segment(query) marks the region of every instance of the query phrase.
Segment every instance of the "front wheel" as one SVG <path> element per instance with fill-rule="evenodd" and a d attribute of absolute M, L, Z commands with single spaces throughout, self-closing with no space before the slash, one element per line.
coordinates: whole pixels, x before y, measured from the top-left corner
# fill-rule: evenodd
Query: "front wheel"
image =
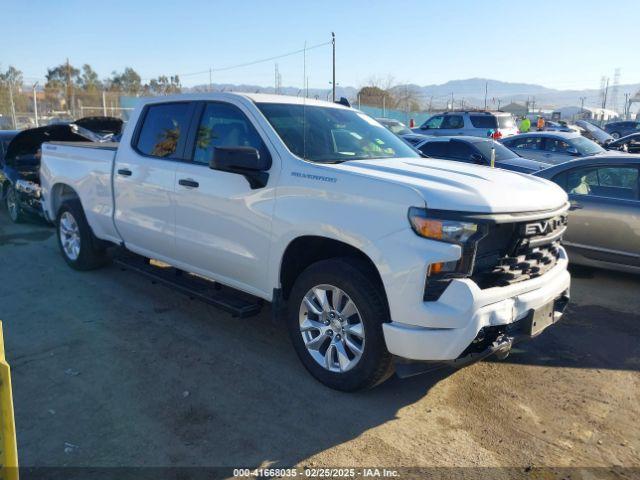
<path fill-rule="evenodd" d="M 108 258 L 104 247 L 101 243 L 93 234 L 87 222 L 80 201 L 66 201 L 61 207 L 58 213 L 56 225 L 58 243 L 63 257 L 68 265 L 77 270 L 92 270 L 105 264 Z"/>
<path fill-rule="evenodd" d="M 611 137 L 617 140 L 618 139 L 621 137 L 621 134 L 617 132 L 612 132 L 611 135 Z"/>
<path fill-rule="evenodd" d="M 289 333 L 295 350 L 303 364 L 316 379 L 333 389 L 351 391 L 373 387 L 388 378 L 393 372 L 392 360 L 384 341 L 382 325 L 388 318 L 386 304 L 381 287 L 371 280 L 372 276 L 367 266 L 356 260 L 348 258 L 321 261 L 308 267 L 297 279 L 289 297 L 287 321 Z"/>
<path fill-rule="evenodd" d="M 19 197 L 13 185 L 8 185 L 8 187 L 5 198 L 5 202 L 7 210 L 10 220 L 14 223 L 19 223 L 23 221 L 24 217 L 20 205 Z"/>

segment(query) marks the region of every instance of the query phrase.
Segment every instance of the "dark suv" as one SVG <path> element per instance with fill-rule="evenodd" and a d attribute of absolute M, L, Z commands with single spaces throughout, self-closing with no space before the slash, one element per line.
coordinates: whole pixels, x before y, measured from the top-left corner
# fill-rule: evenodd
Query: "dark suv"
<path fill-rule="evenodd" d="M 609 123 L 604 126 L 604 130 L 608 133 L 615 139 L 617 139 L 631 134 L 640 132 L 640 121 L 622 121 L 620 122 L 613 122 Z"/>

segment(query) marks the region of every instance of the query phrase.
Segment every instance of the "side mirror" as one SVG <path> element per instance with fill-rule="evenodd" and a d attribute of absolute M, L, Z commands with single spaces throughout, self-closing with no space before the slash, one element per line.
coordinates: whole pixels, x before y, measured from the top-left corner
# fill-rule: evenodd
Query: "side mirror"
<path fill-rule="evenodd" d="M 271 166 L 271 161 L 270 157 L 262 157 L 257 149 L 250 147 L 215 147 L 213 155 L 209 163 L 211 169 L 240 174 L 246 178 L 252 189 L 262 188 L 266 185 L 269 175 L 267 171 Z"/>
<path fill-rule="evenodd" d="M 482 155 L 478 153 L 472 153 L 470 156 L 470 161 L 475 164 L 482 165 L 486 165 L 487 163 Z"/>

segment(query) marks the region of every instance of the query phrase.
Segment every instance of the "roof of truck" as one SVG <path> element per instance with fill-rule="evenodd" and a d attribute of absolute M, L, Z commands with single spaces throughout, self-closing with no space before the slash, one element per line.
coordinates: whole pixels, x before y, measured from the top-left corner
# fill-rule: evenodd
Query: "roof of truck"
<path fill-rule="evenodd" d="M 256 103 L 280 103 L 300 105 L 316 106 L 340 108 L 348 108 L 340 104 L 316 99 L 283 95 L 256 93 L 222 92 L 204 92 L 198 93 L 181 94 L 169 96 L 151 97 L 141 98 L 140 100 L 145 103 L 157 103 L 173 101 L 181 101 L 190 100 L 194 101 L 211 99 L 216 100 L 228 99 L 234 97 L 242 97 Z"/>

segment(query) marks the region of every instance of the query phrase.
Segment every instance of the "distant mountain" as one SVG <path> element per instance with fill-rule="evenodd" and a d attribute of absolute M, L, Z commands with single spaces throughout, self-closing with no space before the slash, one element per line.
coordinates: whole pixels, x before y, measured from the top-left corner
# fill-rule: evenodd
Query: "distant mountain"
<path fill-rule="evenodd" d="M 499 101 L 502 106 L 512 101 L 523 102 L 535 99 L 536 106 L 543 108 L 580 105 L 580 97 L 586 97 L 585 106 L 599 106 L 599 89 L 563 90 L 548 88 L 537 84 L 506 82 L 492 79 L 472 78 L 471 79 L 455 80 L 440 84 L 422 86 L 414 84 L 399 85 L 392 88 L 398 92 L 408 89 L 414 92 L 425 107 L 430 103 L 436 108 L 442 108 L 449 100 L 452 93 L 457 107 L 463 99 L 465 106 L 484 106 L 485 84 L 487 88 L 488 105 L 494 109 Z M 274 88 L 247 84 L 213 84 L 214 91 L 228 91 L 262 93 L 274 93 Z M 625 93 L 635 94 L 640 91 L 640 83 L 619 85 L 617 102 L 618 110 L 622 109 Z M 346 97 L 355 103 L 359 88 L 352 87 L 336 87 L 336 97 Z M 309 97 L 316 97 L 320 99 L 328 99 L 330 89 L 309 89 Z M 294 96 L 302 94 L 302 90 L 296 86 L 281 87 L 279 93 Z M 199 85 L 189 88 L 185 88 L 184 91 L 208 91 L 209 85 Z M 612 108 L 612 87 L 610 86 L 607 107 Z"/>
<path fill-rule="evenodd" d="M 254 93 L 264 93 L 271 94 L 275 93 L 275 89 L 272 85 L 268 87 L 248 84 L 211 84 L 214 91 Z M 358 89 L 351 87 L 342 87 L 338 86 L 336 89 L 336 98 L 345 97 L 351 99 L 357 98 Z M 326 101 L 331 93 L 331 89 L 316 89 L 310 88 L 307 95 L 311 98 L 317 97 Z M 294 96 L 303 95 L 302 90 L 297 87 L 288 86 L 279 88 L 279 94 Z M 183 92 L 203 92 L 209 90 L 209 84 L 205 85 L 199 85 L 188 88 L 183 88 Z"/>

